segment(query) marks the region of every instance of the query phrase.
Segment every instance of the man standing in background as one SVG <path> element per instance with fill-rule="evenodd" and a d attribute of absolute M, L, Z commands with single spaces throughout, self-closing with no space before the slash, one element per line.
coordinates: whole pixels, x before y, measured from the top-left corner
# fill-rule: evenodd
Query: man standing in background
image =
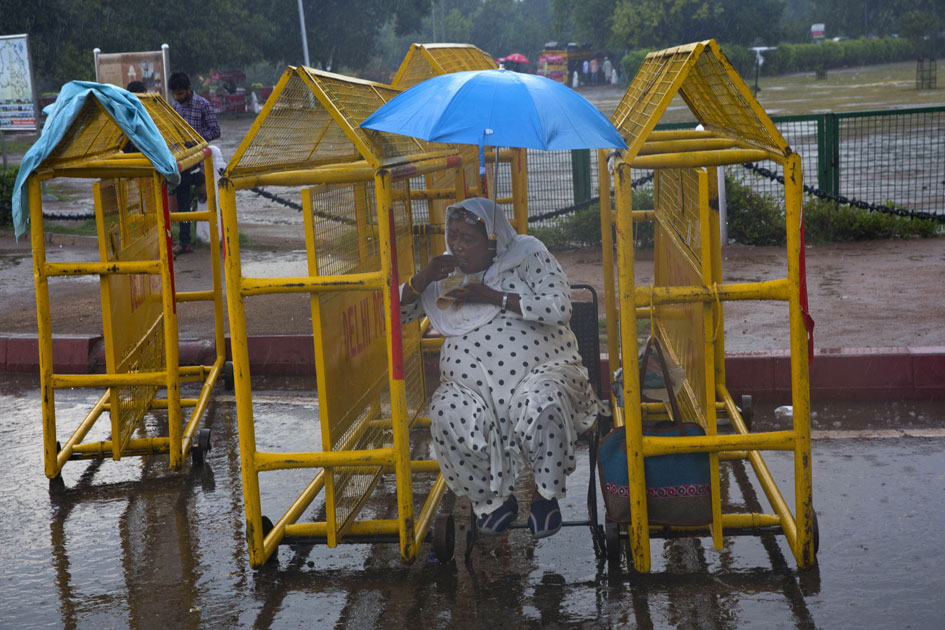
<path fill-rule="evenodd" d="M 189 76 L 184 73 L 175 73 L 170 76 L 168 87 L 174 100 L 173 106 L 179 115 L 200 135 L 209 143 L 221 136 L 219 124 L 209 102 L 193 92 Z M 206 203 L 206 189 L 205 178 L 200 164 L 181 174 L 181 184 L 175 189 L 173 197 L 176 201 L 176 211 L 187 212 L 191 211 L 191 185 L 197 187 L 198 205 Z M 178 245 L 173 249 L 174 256 L 191 252 L 191 222 L 181 222 L 179 226 Z"/>

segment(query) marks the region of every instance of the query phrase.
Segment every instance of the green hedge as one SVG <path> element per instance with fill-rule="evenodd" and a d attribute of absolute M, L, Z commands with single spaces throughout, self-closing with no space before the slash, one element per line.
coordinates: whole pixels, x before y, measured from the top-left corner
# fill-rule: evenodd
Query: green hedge
<path fill-rule="evenodd" d="M 917 54 L 913 42 L 905 38 L 888 38 L 869 39 L 865 38 L 846 40 L 840 42 L 826 41 L 818 44 L 810 43 L 798 44 L 780 43 L 775 50 L 765 52 L 761 73 L 767 76 L 800 72 L 813 72 L 819 67 L 825 69 L 886 63 L 914 59 Z M 746 81 L 754 75 L 755 53 L 749 48 L 740 45 L 720 43 L 720 47 L 735 69 Z M 625 76 L 634 77 L 642 64 L 645 57 L 652 50 L 631 50 L 622 59 Z"/>
<path fill-rule="evenodd" d="M 762 70 L 765 75 L 772 75 L 813 71 L 819 67 L 825 69 L 878 64 L 913 59 L 916 55 L 914 44 L 910 40 L 903 38 L 882 38 L 869 40 L 861 38 L 838 42 L 828 41 L 818 44 L 795 44 L 785 43 L 778 45 L 777 49 L 765 53 L 765 61 Z"/>
<path fill-rule="evenodd" d="M 19 167 L 15 166 L 4 170 L 0 169 L 0 227 L 4 227 L 12 225 L 12 197 L 14 185 Z"/>
<path fill-rule="evenodd" d="M 859 209 L 816 198 L 809 198 L 804 205 L 805 237 L 807 243 L 820 243 L 899 238 L 929 238 L 943 235 L 943 226 L 936 222 Z M 766 246 L 783 246 L 786 240 L 785 219 L 781 200 L 773 196 L 758 193 L 727 175 L 726 184 L 727 226 L 729 239 L 743 245 Z M 601 246 L 599 206 L 594 204 L 575 213 L 554 227 L 535 228 L 529 232 L 540 239 L 553 251 L 578 247 Z M 653 244 L 653 221 L 634 223 L 634 243 L 637 248 L 651 248 Z M 653 208 L 653 189 L 648 187 L 633 190 L 633 208 L 639 210 Z"/>
<path fill-rule="evenodd" d="M 899 238 L 926 238 L 940 236 L 943 229 L 941 224 L 931 221 L 861 209 L 818 198 L 809 198 L 804 205 L 805 242 L 810 243 L 824 243 Z M 739 243 L 749 245 L 783 245 L 785 241 L 785 220 L 780 200 L 768 195 L 760 194 L 726 176 L 726 198 L 729 238 Z"/>

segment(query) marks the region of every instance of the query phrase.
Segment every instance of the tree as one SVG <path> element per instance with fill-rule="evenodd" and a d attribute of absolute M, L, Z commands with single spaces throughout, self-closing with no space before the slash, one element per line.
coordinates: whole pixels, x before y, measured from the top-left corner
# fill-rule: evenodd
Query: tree
<path fill-rule="evenodd" d="M 430 0 L 303 0 L 306 22 L 306 31 L 310 59 L 313 66 L 338 70 L 342 68 L 357 69 L 365 66 L 377 52 L 382 29 L 390 23 L 396 35 L 403 35 L 418 30 L 430 9 Z M 301 40 L 297 0 L 274 0 L 257 8 L 279 36 L 270 40 L 264 48 L 265 57 L 273 60 L 280 59 L 289 64 L 300 65 L 304 59 Z"/>
<path fill-rule="evenodd" d="M 598 49 L 611 47 L 613 43 L 612 36 L 612 22 L 618 0 L 552 0 L 552 9 L 555 15 L 555 30 L 562 34 L 567 33 L 569 25 L 573 25 L 573 39 L 577 40 L 582 43 L 588 43 Z"/>
<path fill-rule="evenodd" d="M 612 27 L 614 38 L 628 48 L 659 48 L 712 38 L 724 42 L 752 45 L 758 40 L 774 43 L 780 40 L 779 21 L 784 8 L 784 0 L 759 0 L 747 3 L 736 0 L 617 0 L 617 5 L 613 16 Z"/>
<path fill-rule="evenodd" d="M 183 0 L 142 0 L 133 3 L 120 0 L 45 0 L 40 3 L 25 3 L 18 0 L 0 0 L 0 15 L 4 16 L 4 31 L 29 33 L 35 74 L 39 83 L 53 89 L 70 80 L 90 80 L 94 79 L 93 48 L 99 48 L 105 53 L 156 50 L 166 43 L 170 46 L 171 70 L 193 74 L 223 67 L 237 67 L 262 56 L 257 42 L 274 35 L 258 14 L 251 11 L 251 0 L 204 0 L 196 12 L 193 3 Z"/>

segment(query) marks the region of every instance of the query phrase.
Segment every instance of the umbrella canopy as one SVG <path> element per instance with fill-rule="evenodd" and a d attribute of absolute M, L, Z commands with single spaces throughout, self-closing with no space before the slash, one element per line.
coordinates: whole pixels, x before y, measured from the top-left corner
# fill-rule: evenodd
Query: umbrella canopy
<path fill-rule="evenodd" d="M 503 58 L 503 60 L 508 62 L 528 64 L 529 62 L 528 58 L 522 54 L 518 53 L 513 53 Z"/>
<path fill-rule="evenodd" d="M 588 148 L 626 148 L 626 144 L 615 127 L 595 106 L 569 87 L 541 76 L 491 69 L 460 72 L 436 76 L 414 86 L 392 99 L 361 123 L 361 127 L 437 142 L 540 149 L 545 150 L 564 150 Z"/>

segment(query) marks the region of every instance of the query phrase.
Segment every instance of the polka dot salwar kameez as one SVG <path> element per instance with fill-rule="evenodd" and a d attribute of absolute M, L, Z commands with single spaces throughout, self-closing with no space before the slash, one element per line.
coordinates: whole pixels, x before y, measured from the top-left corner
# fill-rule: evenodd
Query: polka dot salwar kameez
<path fill-rule="evenodd" d="M 436 456 L 449 487 L 459 496 L 468 496 L 477 515 L 490 513 L 512 494 L 516 479 L 528 465 L 532 469 L 539 494 L 548 500 L 565 496 L 566 478 L 575 468 L 575 446 L 578 435 L 592 426 L 603 406 L 591 388 L 577 349 L 577 342 L 568 325 L 571 314 L 570 289 L 567 278 L 553 256 L 545 250 L 530 254 L 516 267 L 500 274 L 496 288 L 519 295 L 522 315 L 507 309 L 499 310 L 492 320 L 462 335 L 448 336 L 442 346 L 440 362 L 441 381 L 430 402 L 431 432 Z M 420 300 L 402 308 L 402 318 L 407 322 L 422 316 L 425 311 Z"/>

